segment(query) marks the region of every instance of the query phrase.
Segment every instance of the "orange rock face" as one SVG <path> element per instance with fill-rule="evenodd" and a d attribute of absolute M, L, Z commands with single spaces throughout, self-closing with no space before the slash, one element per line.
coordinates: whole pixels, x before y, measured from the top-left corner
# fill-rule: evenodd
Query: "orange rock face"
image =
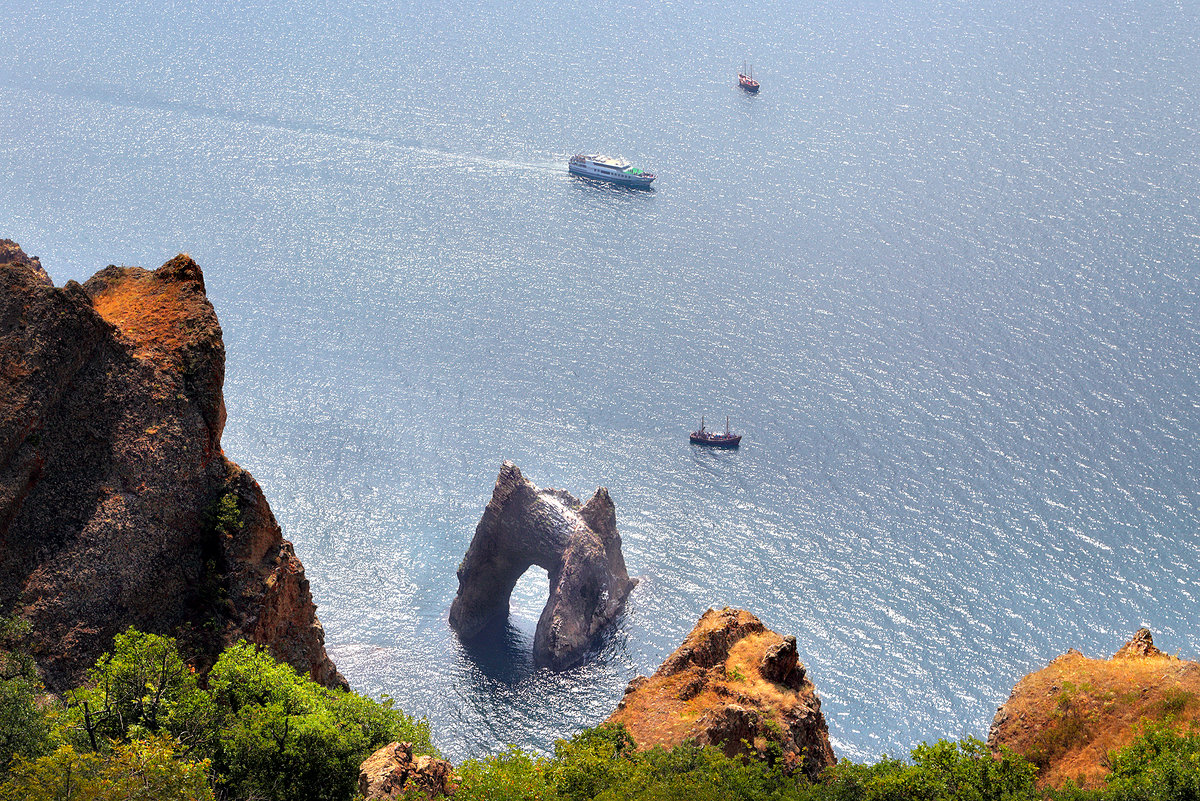
<path fill-rule="evenodd" d="M 789 772 L 800 771 L 812 778 L 835 762 L 817 695 L 798 657 L 795 637 L 783 637 L 767 629 L 757 617 L 746 611 L 727 608 L 720 611 L 708 610 L 679 647 L 650 678 L 638 676 L 631 682 L 622 701 L 606 722 L 624 724 L 640 750 L 658 745 L 672 747 L 692 738 L 701 744 L 718 746 L 729 756 L 751 752 L 769 759 L 773 753 Z"/>
<path fill-rule="evenodd" d="M 1107 756 L 1110 751 L 1128 745 L 1136 735 L 1142 722 L 1170 720 L 1182 730 L 1200 717 L 1200 664 L 1167 655 L 1154 646 L 1149 630 L 1143 628 L 1110 659 L 1091 659 L 1074 650 L 1056 658 L 1046 667 L 1021 679 L 1004 705 L 997 712 L 988 738 L 992 747 L 1007 746 L 1039 766 L 1041 786 L 1060 787 L 1070 779 L 1088 788 L 1100 785 L 1108 773 Z"/>
<path fill-rule="evenodd" d="M 39 264 L 11 241 L 0 239 L 0 614 L 16 613 L 33 623 L 35 655 L 51 690 L 69 688 L 110 644 L 113 635 L 129 626 L 176 637 L 202 668 L 228 642 L 242 637 L 267 647 L 273 654 L 328 685 L 344 682 L 325 653 L 321 629 L 303 571 L 253 478 L 225 458 L 219 445 L 226 414 L 223 400 L 224 350 L 220 327 L 207 297 L 200 268 L 187 256 L 178 256 L 155 271 L 110 266 L 85 283 L 56 288 Z"/>

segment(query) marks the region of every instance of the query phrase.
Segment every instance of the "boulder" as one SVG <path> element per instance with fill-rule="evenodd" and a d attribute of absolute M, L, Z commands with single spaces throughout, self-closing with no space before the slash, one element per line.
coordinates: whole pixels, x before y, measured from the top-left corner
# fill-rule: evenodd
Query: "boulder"
<path fill-rule="evenodd" d="M 615 507 L 606 489 L 600 487 L 585 505 L 564 490 L 540 489 L 523 476 L 514 463 L 507 461 L 502 466 L 491 497 L 458 570 L 459 588 L 451 607 L 449 621 L 452 628 L 465 640 L 477 636 L 489 623 L 507 614 L 512 590 L 520 577 L 535 564 L 549 573 L 550 593 L 535 630 L 534 663 L 561 670 L 580 661 L 587 649 L 620 612 L 629 593 L 637 582 L 628 578 L 616 524 Z"/>
<path fill-rule="evenodd" d="M 452 795 L 455 788 L 452 764 L 444 760 L 425 755 L 414 758 L 412 742 L 394 742 L 377 750 L 361 764 L 359 776 L 359 791 L 367 800 L 410 798 L 420 797 L 428 799 Z"/>

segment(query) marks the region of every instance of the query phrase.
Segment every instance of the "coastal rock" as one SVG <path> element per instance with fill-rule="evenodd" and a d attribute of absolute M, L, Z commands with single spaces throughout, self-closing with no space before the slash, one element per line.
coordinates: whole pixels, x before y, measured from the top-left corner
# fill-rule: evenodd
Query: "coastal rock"
<path fill-rule="evenodd" d="M 1113 659 L 1132 659 L 1163 655 L 1163 652 L 1154 646 L 1151 631 L 1144 627 L 1138 630 L 1131 639 L 1115 653 Z"/>
<path fill-rule="evenodd" d="M 613 503 L 605 487 L 598 489 L 585 505 L 564 490 L 538 488 L 510 461 L 502 466 L 491 497 L 458 571 L 459 588 L 450 610 L 449 623 L 462 638 L 475 637 L 490 621 L 507 614 L 510 595 L 518 579 L 534 564 L 543 568 L 549 573 L 550 595 L 536 627 L 534 643 L 534 662 L 560 670 L 579 661 L 589 644 L 616 618 L 636 581 L 629 579 L 624 562 Z"/>
<path fill-rule="evenodd" d="M 49 688 L 59 691 L 76 684 L 117 633 L 129 626 L 174 637 L 203 669 L 227 643 L 245 637 L 325 684 L 344 684 L 327 654 L 304 572 L 253 478 L 224 457 L 220 444 L 226 414 L 223 400 L 224 348 L 221 329 L 206 295 L 201 270 L 190 257 L 179 255 L 155 271 L 109 266 L 82 285 L 72 281 L 57 289 L 38 263 L 11 241 L 1 240 L 0 255 L 0 613 L 20 615 L 32 623 L 34 653 Z"/>
<path fill-rule="evenodd" d="M 412 742 L 394 742 L 377 750 L 361 764 L 359 776 L 359 793 L 370 801 L 422 797 L 428 799 L 451 795 L 455 789 L 452 765 L 447 761 L 424 755 L 414 758 Z"/>
<path fill-rule="evenodd" d="M 1128 745 L 1145 721 L 1165 722 L 1182 731 L 1200 719 L 1200 664 L 1165 654 L 1154 646 L 1150 630 L 1142 628 L 1110 659 L 1090 659 L 1074 648 L 1054 659 L 1047 667 L 1021 678 L 1006 703 L 997 710 L 987 741 L 994 748 L 1005 746 L 1026 757 L 1039 768 L 1039 783 L 1044 787 L 1060 787 L 1071 780 L 1085 787 L 1100 787 L 1110 770 L 1108 752 Z"/>
<path fill-rule="evenodd" d="M 727 608 L 721 611 L 707 610 L 685 640 L 650 678 L 635 677 L 608 723 L 624 724 L 640 750 L 660 745 L 672 747 L 690 739 L 720 748 L 729 756 L 752 753 L 765 758 L 780 758 L 786 772 L 801 772 L 812 779 L 835 762 L 819 700 L 798 656 L 795 637 L 782 637 L 766 628 L 757 617 L 746 611 Z"/>

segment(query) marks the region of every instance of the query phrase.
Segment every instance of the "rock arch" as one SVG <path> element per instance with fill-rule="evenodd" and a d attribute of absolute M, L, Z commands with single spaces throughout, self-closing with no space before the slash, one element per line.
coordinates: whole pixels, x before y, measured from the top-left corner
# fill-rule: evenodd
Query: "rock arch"
<path fill-rule="evenodd" d="M 550 595 L 539 619 L 534 640 L 534 662 L 561 670 L 579 661 L 590 642 L 617 617 L 636 581 L 628 578 L 616 525 L 615 508 L 606 489 L 600 487 L 585 505 L 565 490 L 537 488 L 511 461 L 505 461 L 471 544 L 458 570 L 459 589 L 450 611 L 449 625 L 463 638 L 475 637 L 492 619 L 507 613 L 510 595 L 518 579 L 534 564 L 545 569 L 549 575 Z"/>

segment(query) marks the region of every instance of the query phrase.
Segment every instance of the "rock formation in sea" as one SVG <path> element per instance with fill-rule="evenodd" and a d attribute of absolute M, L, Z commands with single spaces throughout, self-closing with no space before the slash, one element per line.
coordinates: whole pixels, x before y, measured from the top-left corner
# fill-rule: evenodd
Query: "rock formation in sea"
<path fill-rule="evenodd" d="M 1143 628 L 1110 659 L 1091 659 L 1074 649 L 1054 659 L 1047 667 L 1023 677 L 1014 688 L 1007 702 L 998 709 L 987 740 L 994 749 L 1004 745 L 1031 760 L 1039 769 L 1039 783 L 1045 787 L 1060 787 L 1070 779 L 1086 787 L 1099 787 L 1109 772 L 1108 753 L 1129 744 L 1145 721 L 1171 721 L 1171 725 L 1183 731 L 1200 719 L 1200 663 L 1169 656 L 1154 646 L 1150 630 Z"/>
<path fill-rule="evenodd" d="M 452 796 L 456 788 L 452 765 L 447 761 L 425 755 L 414 758 L 412 742 L 394 742 L 377 750 L 361 764 L 359 775 L 359 792 L 368 801 L 390 801 L 397 799 L 434 798 Z"/>
<path fill-rule="evenodd" d="M 220 445 L 226 414 L 222 393 L 225 355 L 221 329 L 206 295 L 202 271 L 191 258 L 180 254 L 153 272 L 133 267 L 106 267 L 82 285 L 73 281 L 57 289 L 39 263 L 10 240 L 0 240 L 0 614 L 17 614 L 32 623 L 34 654 L 50 689 L 61 690 L 78 683 L 84 672 L 111 644 L 113 635 L 129 626 L 178 638 L 202 668 L 229 642 L 243 637 L 326 685 L 345 684 L 327 655 L 305 573 L 252 476 L 225 458 Z"/>
<path fill-rule="evenodd" d="M 576 663 L 595 639 L 617 616 L 636 581 L 628 578 L 613 503 L 606 489 L 600 487 L 585 505 L 564 490 L 538 488 L 510 461 L 502 466 L 491 497 L 458 572 L 459 589 L 450 611 L 450 624 L 464 639 L 474 637 L 490 622 L 508 613 L 509 598 L 518 579 L 534 564 L 549 572 L 550 595 L 536 628 L 534 646 L 535 663 L 561 669 Z"/>
<path fill-rule="evenodd" d="M 752 752 L 767 759 L 780 759 L 786 772 L 800 771 L 812 779 L 835 762 L 818 696 L 798 656 L 796 638 L 779 636 L 748 611 L 727 608 L 706 611 L 690 634 L 650 678 L 639 676 L 632 680 L 617 708 L 606 722 L 624 724 L 640 750 L 660 745 L 670 748 L 692 738 L 700 744 L 717 746 L 730 756 Z"/>

